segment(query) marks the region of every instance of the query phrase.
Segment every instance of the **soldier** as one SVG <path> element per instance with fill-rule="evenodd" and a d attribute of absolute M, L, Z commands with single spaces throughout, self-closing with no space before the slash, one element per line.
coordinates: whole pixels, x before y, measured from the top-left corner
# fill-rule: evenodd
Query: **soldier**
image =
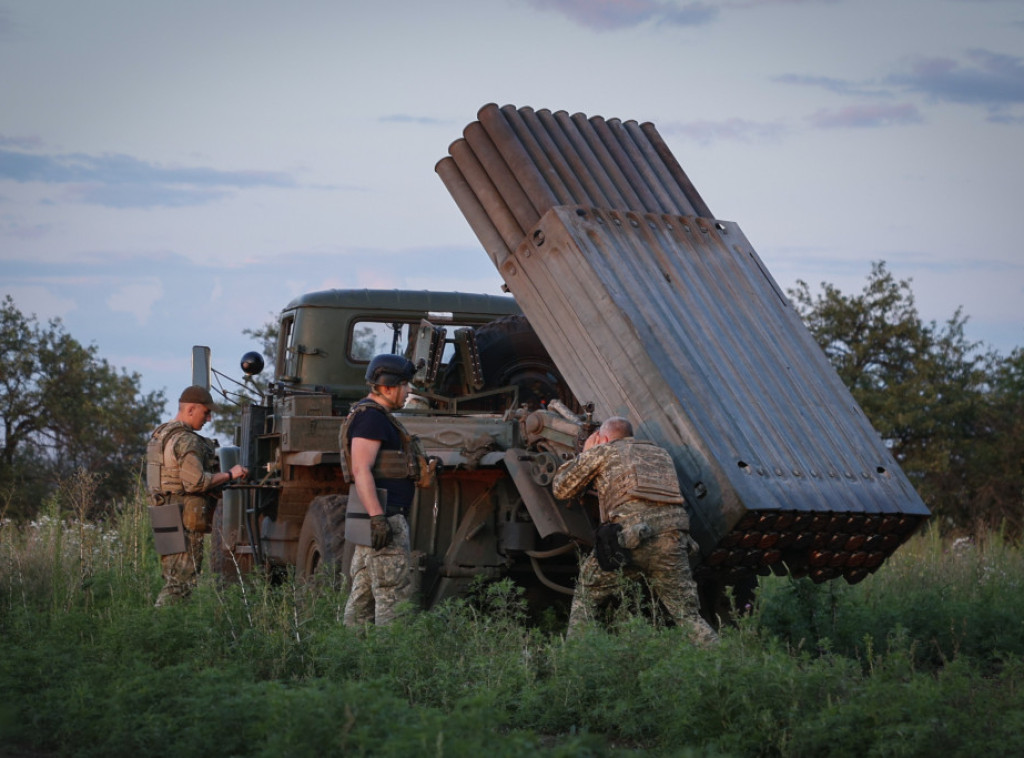
<path fill-rule="evenodd" d="M 597 491 L 602 524 L 597 531 L 594 550 L 582 564 L 570 612 L 568 635 L 576 634 L 583 623 L 593 618 L 597 607 L 611 596 L 618 586 L 620 569 L 626 576 L 644 574 L 652 589 L 677 625 L 689 629 L 692 641 L 701 645 L 714 644 L 717 634 L 700 615 L 696 586 L 691 574 L 687 550 L 689 524 L 672 459 L 666 451 L 650 442 L 634 439 L 631 423 L 625 418 L 611 417 L 585 441 L 582 454 L 558 468 L 553 480 L 553 494 L 561 500 L 579 496 L 592 481 Z"/>
<path fill-rule="evenodd" d="M 351 563 L 351 589 L 344 613 L 344 625 L 359 626 L 367 623 L 386 624 L 394 618 L 398 604 L 412 599 L 414 587 L 411 578 L 410 532 L 407 519 L 420 473 L 419 446 L 391 412 L 404 406 L 415 369 L 409 360 L 400 355 L 382 354 L 374 357 L 369 364 L 365 376 L 371 393 L 353 405 L 340 432 L 340 444 L 350 482 L 348 518 L 369 517 L 369 544 L 356 544 Z M 354 509 L 355 500 L 361 504 Z"/>
<path fill-rule="evenodd" d="M 233 481 L 243 479 L 249 474 L 242 465 L 234 465 L 229 472 L 220 472 L 213 442 L 197 433 L 210 418 L 215 407 L 209 391 L 200 386 L 193 385 L 185 389 L 179 398 L 178 413 L 172 421 L 160 425 L 153 433 L 147 449 L 147 483 L 151 499 L 157 548 L 161 555 L 162 573 L 165 583 L 154 604 L 161 607 L 188 596 L 195 587 L 203 556 L 203 535 L 211 531 L 210 523 L 219 487 Z M 157 514 L 166 505 L 173 514 L 173 527 L 158 526 Z M 177 542 L 164 542 L 168 531 L 174 532 L 173 537 L 184 536 Z M 182 552 L 163 552 L 161 545 L 177 545 L 170 550 L 181 548 Z"/>

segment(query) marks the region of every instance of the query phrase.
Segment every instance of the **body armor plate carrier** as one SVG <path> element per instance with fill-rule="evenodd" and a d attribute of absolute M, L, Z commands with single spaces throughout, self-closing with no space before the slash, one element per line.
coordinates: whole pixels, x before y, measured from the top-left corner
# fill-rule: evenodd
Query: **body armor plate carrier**
<path fill-rule="evenodd" d="M 382 478 L 400 479 L 407 478 L 415 480 L 417 487 L 424 488 L 432 485 L 436 462 L 428 460 L 418 439 L 408 433 L 404 426 L 386 408 L 371 400 L 365 399 L 354 404 L 342 425 L 339 434 L 342 473 L 346 482 L 351 484 L 353 480 L 351 465 L 351 453 L 349 430 L 352 422 L 358 413 L 373 410 L 383 413 L 399 434 L 402 445 L 402 450 L 380 450 L 372 470 L 375 479 Z"/>

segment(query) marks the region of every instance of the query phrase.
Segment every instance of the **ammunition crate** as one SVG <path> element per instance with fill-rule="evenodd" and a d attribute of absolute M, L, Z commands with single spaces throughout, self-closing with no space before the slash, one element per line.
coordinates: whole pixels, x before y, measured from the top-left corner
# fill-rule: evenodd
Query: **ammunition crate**
<path fill-rule="evenodd" d="M 339 451 L 339 433 L 344 418 L 331 416 L 284 416 L 277 418 L 281 435 L 280 446 L 281 452 L 310 451 Z"/>
<path fill-rule="evenodd" d="M 332 398 L 330 394 L 316 394 L 314 395 L 293 395 L 280 399 L 277 406 L 277 412 L 279 416 L 332 416 Z"/>

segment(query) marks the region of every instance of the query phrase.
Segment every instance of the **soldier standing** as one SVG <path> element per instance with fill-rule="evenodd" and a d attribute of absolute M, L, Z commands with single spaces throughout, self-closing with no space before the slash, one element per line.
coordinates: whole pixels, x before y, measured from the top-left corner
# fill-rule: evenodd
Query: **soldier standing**
<path fill-rule="evenodd" d="M 576 633 L 583 623 L 593 618 L 597 607 L 613 595 L 619 584 L 619 570 L 628 576 L 643 574 L 677 626 L 690 629 L 692 642 L 702 645 L 714 644 L 718 635 L 699 614 L 699 600 L 689 564 L 687 549 L 689 524 L 673 463 L 667 451 L 650 442 L 634 439 L 631 423 L 625 418 L 613 417 L 608 419 L 586 440 L 582 454 L 558 468 L 553 480 L 553 494 L 561 500 L 581 495 L 591 482 L 596 486 L 602 523 L 597 532 L 594 551 L 582 563 L 570 612 L 568 635 Z"/>
<path fill-rule="evenodd" d="M 173 512 L 173 526 L 159 526 L 154 514 L 154 529 L 165 583 L 154 604 L 159 607 L 187 597 L 195 587 L 203 556 L 203 535 L 211 531 L 210 524 L 217 497 L 216 490 L 223 485 L 246 477 L 249 473 L 245 467 L 236 464 L 227 472 L 220 472 L 214 443 L 197 433 L 210 418 L 215 407 L 209 391 L 200 386 L 194 385 L 185 389 L 179 398 L 178 413 L 172 421 L 162 424 L 154 431 L 147 448 L 147 484 L 153 507 L 151 514 L 161 510 Z M 177 541 L 165 541 L 169 530 Z M 162 545 L 169 545 L 172 552 L 161 550 Z"/>
<path fill-rule="evenodd" d="M 382 354 L 374 357 L 368 366 L 365 378 L 371 389 L 366 397 L 354 404 L 340 431 L 340 444 L 350 479 L 348 519 L 353 519 L 354 501 L 359 501 L 360 516 L 369 517 L 369 544 L 356 544 L 351 564 L 351 587 L 343 618 L 345 626 L 359 626 L 372 622 L 381 625 L 389 623 L 396 616 L 396 605 L 412 599 L 414 587 L 411 578 L 410 532 L 407 519 L 413 500 L 419 474 L 419 458 L 414 440 L 391 412 L 404 406 L 415 369 L 409 360 L 400 355 Z"/>

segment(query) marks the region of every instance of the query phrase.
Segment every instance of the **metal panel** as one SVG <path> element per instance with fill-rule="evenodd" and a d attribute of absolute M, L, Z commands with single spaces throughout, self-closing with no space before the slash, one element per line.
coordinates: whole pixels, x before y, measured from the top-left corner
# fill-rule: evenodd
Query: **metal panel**
<path fill-rule="evenodd" d="M 817 523 L 818 531 L 866 534 L 857 547 L 882 524 L 867 521 L 866 516 L 914 516 L 900 523 L 904 537 L 928 511 L 736 224 L 693 217 L 630 213 L 561 206 L 552 209 L 502 267 L 501 274 L 578 399 L 594 402 L 597 418 L 623 414 L 638 423 L 638 434 L 672 450 L 692 513 L 693 532 L 707 555 L 749 515 L 773 517 L 772 524 L 744 524 L 742 532 L 779 533 L 773 526 L 779 515 L 826 514 L 858 518 Z M 800 557 L 809 562 L 841 559 L 823 553 L 824 540 L 808 541 Z"/>
<path fill-rule="evenodd" d="M 671 450 L 693 514 L 692 525 L 708 566 L 734 573 L 788 569 L 823 580 L 842 574 L 854 582 L 876 567 L 930 514 L 737 225 L 715 220 L 652 124 L 486 105 L 436 168 L 576 396 L 595 403 L 598 418 L 624 414 L 639 424 L 638 432 Z"/>
<path fill-rule="evenodd" d="M 548 210 L 557 205 L 580 205 L 659 213 L 711 216 L 710 211 L 652 124 L 557 112 L 488 104 L 479 111 L 478 120 L 465 128 L 463 138 L 450 145 L 450 156 L 437 163 L 438 172 L 496 266 L 519 245 L 525 231 L 533 227 Z"/>

